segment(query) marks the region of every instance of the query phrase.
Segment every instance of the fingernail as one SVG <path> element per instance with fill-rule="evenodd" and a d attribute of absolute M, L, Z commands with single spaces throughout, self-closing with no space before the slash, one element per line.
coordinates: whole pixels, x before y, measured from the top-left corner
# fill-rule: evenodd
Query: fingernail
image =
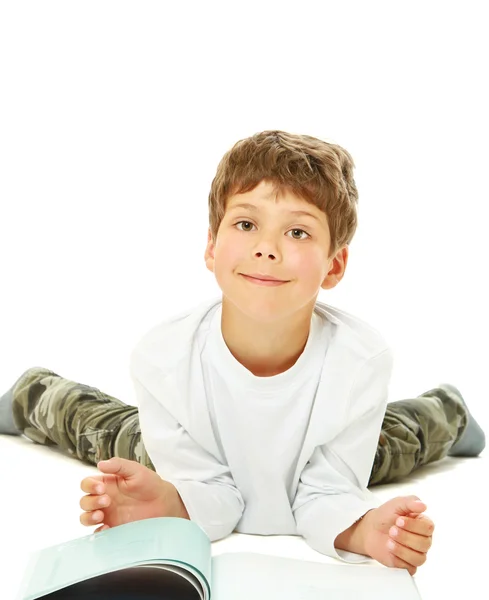
<path fill-rule="evenodd" d="M 102 486 L 99 485 L 95 487 L 95 492 L 98 493 L 102 493 L 103 489 Z"/>
<path fill-rule="evenodd" d="M 406 524 L 405 523 L 404 519 L 400 518 L 399 517 L 396 521 L 396 525 L 400 527 L 402 527 Z"/>
<path fill-rule="evenodd" d="M 398 529 L 396 527 L 392 527 L 389 533 L 393 536 L 397 536 L 398 534 Z"/>
<path fill-rule="evenodd" d="M 105 506 L 107 503 L 107 499 L 105 498 L 101 498 L 99 501 L 99 505 L 101 506 Z"/>
<path fill-rule="evenodd" d="M 395 542 L 391 540 L 390 539 L 387 543 L 388 548 L 392 550 L 395 548 Z"/>

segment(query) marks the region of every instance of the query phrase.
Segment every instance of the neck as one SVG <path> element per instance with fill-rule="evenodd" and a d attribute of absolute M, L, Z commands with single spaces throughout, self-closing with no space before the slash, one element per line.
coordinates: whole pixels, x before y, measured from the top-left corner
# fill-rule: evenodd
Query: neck
<path fill-rule="evenodd" d="M 263 377 L 268 377 L 282 373 L 292 367 L 304 350 L 309 334 L 313 308 L 314 304 L 305 306 L 299 311 L 272 322 L 258 321 L 242 311 L 223 296 L 221 327 L 224 340 L 228 348 L 236 360 L 256 376 Z"/>

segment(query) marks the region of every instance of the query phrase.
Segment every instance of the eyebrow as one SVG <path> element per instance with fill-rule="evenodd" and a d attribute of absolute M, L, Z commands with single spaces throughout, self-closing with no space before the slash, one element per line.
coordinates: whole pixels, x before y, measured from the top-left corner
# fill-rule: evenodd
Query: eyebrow
<path fill-rule="evenodd" d="M 248 203 L 242 203 L 240 204 L 236 204 L 229 208 L 229 211 L 240 208 L 247 209 L 255 212 L 259 212 L 260 208 L 255 205 Z M 293 215 L 302 216 L 307 216 L 311 217 L 319 222 L 319 218 L 315 215 L 309 212 L 301 210 L 296 210 L 294 211 L 289 211 L 289 214 Z"/>

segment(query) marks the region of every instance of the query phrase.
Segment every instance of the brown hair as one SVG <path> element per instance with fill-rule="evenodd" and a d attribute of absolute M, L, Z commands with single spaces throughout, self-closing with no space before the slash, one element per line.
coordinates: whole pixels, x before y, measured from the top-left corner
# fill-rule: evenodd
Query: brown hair
<path fill-rule="evenodd" d="M 331 239 L 330 257 L 341 248 L 351 242 L 357 227 L 357 210 L 358 194 L 353 175 L 354 164 L 351 155 L 341 146 L 326 142 L 310 136 L 292 134 L 281 131 L 264 131 L 237 142 L 223 157 L 218 165 L 216 174 L 212 182 L 209 197 L 209 225 L 214 241 L 225 212 L 227 199 L 234 194 L 252 191 L 263 179 L 275 184 L 276 191 L 288 190 L 322 210 L 327 216 Z"/>

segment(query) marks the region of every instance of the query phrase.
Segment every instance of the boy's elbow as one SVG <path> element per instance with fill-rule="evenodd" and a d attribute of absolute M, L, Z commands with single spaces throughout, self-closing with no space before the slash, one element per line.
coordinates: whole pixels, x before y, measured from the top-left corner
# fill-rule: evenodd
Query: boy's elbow
<path fill-rule="evenodd" d="M 212 543 L 213 542 L 218 541 L 227 537 L 235 530 L 237 523 L 232 524 L 212 525 L 207 525 L 202 527 L 206 533 Z"/>

